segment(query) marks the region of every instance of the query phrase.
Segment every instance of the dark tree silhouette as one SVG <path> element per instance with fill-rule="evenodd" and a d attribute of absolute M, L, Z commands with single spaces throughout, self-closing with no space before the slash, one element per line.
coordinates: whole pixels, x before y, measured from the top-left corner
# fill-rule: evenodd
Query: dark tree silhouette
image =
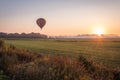
<path fill-rule="evenodd" d="M 0 32 L 0 38 L 15 38 L 13 39 L 21 38 L 25 38 L 36 39 L 43 38 L 47 38 L 47 35 L 38 33 L 30 32 L 32 33 L 20 33 L 22 34 L 16 33 L 8 33 Z"/>

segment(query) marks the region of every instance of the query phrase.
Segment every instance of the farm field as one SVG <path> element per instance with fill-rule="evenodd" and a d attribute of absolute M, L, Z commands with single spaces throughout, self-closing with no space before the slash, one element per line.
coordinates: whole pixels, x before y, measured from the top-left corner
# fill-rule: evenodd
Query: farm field
<path fill-rule="evenodd" d="M 54 55 L 61 55 L 73 58 L 78 58 L 80 54 L 81 55 L 96 62 L 101 64 L 101 63 L 107 66 L 118 67 L 120 67 L 120 38 L 113 39 L 109 39 L 97 38 L 99 39 L 95 38 L 97 39 L 40 39 L 36 40 L 36 39 L 16 40 L 5 40 L 6 43 L 10 45 L 13 45 L 19 48 L 25 49 L 38 53 L 45 55 L 49 55 L 47 54 Z"/>

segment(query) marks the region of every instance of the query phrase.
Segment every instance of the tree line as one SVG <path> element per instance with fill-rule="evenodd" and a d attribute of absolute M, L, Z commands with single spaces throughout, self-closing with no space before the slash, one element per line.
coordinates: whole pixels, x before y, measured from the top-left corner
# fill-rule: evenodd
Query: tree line
<path fill-rule="evenodd" d="M 29 33 L 20 33 L 22 34 L 18 33 L 8 33 L 0 32 L 0 38 L 31 38 L 35 39 L 39 38 L 37 39 L 42 38 L 47 38 L 48 36 L 44 34 L 36 33 L 33 32 Z"/>

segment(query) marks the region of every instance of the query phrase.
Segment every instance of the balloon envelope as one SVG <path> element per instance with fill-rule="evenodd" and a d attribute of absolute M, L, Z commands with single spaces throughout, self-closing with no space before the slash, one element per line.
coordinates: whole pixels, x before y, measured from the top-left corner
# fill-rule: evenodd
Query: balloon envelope
<path fill-rule="evenodd" d="M 46 20 L 42 18 L 40 18 L 36 20 L 37 25 L 42 29 L 46 23 Z"/>

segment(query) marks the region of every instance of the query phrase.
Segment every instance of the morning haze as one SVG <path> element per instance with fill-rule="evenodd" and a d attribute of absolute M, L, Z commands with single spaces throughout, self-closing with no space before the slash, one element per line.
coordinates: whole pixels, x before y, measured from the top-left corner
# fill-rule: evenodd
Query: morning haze
<path fill-rule="evenodd" d="M 120 34 L 119 29 L 120 31 L 120 1 L 118 0 L 19 0 L 21 1 L 15 0 L 1 0 L 0 3 L 0 32 L 14 33 L 15 32 L 21 33 L 24 32 L 28 33 L 33 32 L 41 33 L 49 35 L 68 35 L 87 34 L 98 34 L 95 29 L 99 27 L 102 28 L 101 33 L 102 34 Z M 42 17 L 45 18 L 47 23 L 42 31 L 39 28 L 36 24 L 36 19 L 40 18 L 38 17 Z"/>

